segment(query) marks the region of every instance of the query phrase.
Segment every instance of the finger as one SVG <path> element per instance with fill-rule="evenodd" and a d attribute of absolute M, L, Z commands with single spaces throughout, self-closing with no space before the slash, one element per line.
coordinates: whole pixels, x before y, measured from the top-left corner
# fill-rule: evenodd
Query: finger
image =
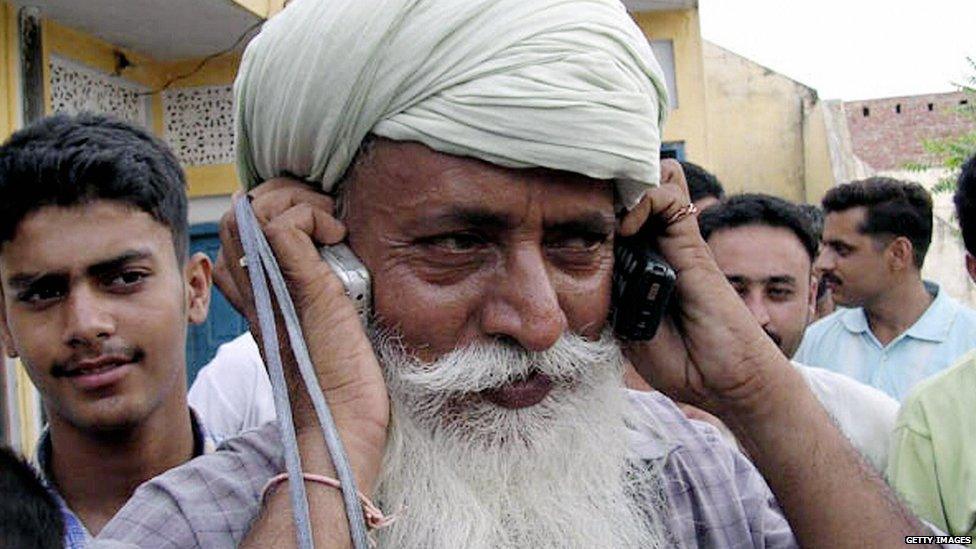
<path fill-rule="evenodd" d="M 315 240 L 320 239 L 333 243 L 340 241 L 344 231 L 335 219 L 321 211 L 305 205 L 297 205 L 287 210 L 263 227 L 264 232 L 274 252 L 303 326 L 315 326 L 316 339 L 310 347 L 313 360 L 324 367 L 325 377 L 320 378 L 324 390 L 358 383 L 364 373 L 355 368 L 338 367 L 342 364 L 361 364 L 363 360 L 375 361 L 359 317 L 340 280 L 320 257 Z"/>
<path fill-rule="evenodd" d="M 619 234 L 624 237 L 633 235 L 642 227 L 647 220 L 651 212 L 652 204 L 646 194 L 635 207 L 624 215 L 618 230 Z"/>
<path fill-rule="evenodd" d="M 246 317 L 246 306 L 244 302 L 245 298 L 241 294 L 234 281 L 227 267 L 222 247 L 218 252 L 214 266 L 213 275 L 213 279 L 215 284 L 233 308 L 240 314 Z"/>
<path fill-rule="evenodd" d="M 253 327 L 256 320 L 250 281 L 247 271 L 241 264 L 241 260 L 244 256 L 244 252 L 240 237 L 234 209 L 232 208 L 223 215 L 219 224 L 219 234 L 221 245 L 215 275 L 215 281 L 220 289 L 229 299 L 233 299 L 232 303 L 235 307 L 249 322 Z M 240 193 L 235 193 L 234 200 L 240 198 Z"/>
<path fill-rule="evenodd" d="M 690 196 L 685 175 L 681 163 L 673 159 L 661 159 L 661 166 L 662 175 L 661 182 L 662 185 L 675 185 L 683 191 L 683 195 L 687 198 Z"/>
<path fill-rule="evenodd" d="M 332 245 L 342 241 L 346 233 L 344 225 L 329 214 L 305 204 L 298 204 L 283 212 L 262 227 L 283 272 L 287 269 L 295 274 L 291 277 L 300 283 L 312 282 L 308 277 L 317 274 L 324 264 L 318 250 L 319 245 Z"/>
<path fill-rule="evenodd" d="M 251 193 L 252 199 L 251 205 L 257 219 L 264 224 L 290 208 L 299 204 L 306 204 L 330 214 L 334 213 L 334 200 L 329 196 L 311 187 L 307 184 L 291 180 L 285 180 L 277 179 L 259 186 L 263 191 L 259 193 L 257 188 Z M 271 185 L 270 190 L 263 185 Z"/>

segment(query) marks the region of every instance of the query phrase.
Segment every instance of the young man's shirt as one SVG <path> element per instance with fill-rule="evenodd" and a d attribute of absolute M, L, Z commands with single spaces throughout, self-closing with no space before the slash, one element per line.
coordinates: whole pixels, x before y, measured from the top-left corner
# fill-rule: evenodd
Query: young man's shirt
<path fill-rule="evenodd" d="M 51 479 L 50 469 L 52 446 L 49 430 L 45 427 L 39 439 L 35 456 L 35 466 L 43 483 L 53 496 L 58 504 L 63 518 L 65 531 L 64 540 L 64 549 L 84 549 L 92 543 L 92 536 L 86 527 L 71 509 L 58 491 Z M 204 424 L 199 421 L 196 413 L 191 407 L 190 412 L 192 429 L 194 440 L 194 450 L 193 457 L 211 453 L 216 450 L 219 440 L 211 436 Z"/>
<path fill-rule="evenodd" d="M 808 367 L 793 360 L 793 364 L 804 377 L 809 387 L 842 432 L 854 446 L 878 472 L 884 472 L 889 458 L 889 447 L 899 408 L 899 403 L 883 392 L 841 374 L 820 368 Z"/>
<path fill-rule="evenodd" d="M 920 384 L 906 400 L 900 413 L 893 438 L 887 475 L 889 482 L 902 496 L 916 513 L 951 535 L 976 536 L 976 351 L 968 354 L 955 366 Z"/>
<path fill-rule="evenodd" d="M 966 307 L 933 284 L 928 284 L 929 289 L 934 290 L 935 298 L 928 308 L 913 325 L 886 345 L 881 345 L 870 328 L 863 308 L 841 309 L 808 327 L 800 347 L 793 358 L 797 361 L 810 366 L 820 367 L 846 375 L 883 391 L 901 402 L 917 383 L 947 368 L 961 356 L 976 346 L 976 311 Z"/>

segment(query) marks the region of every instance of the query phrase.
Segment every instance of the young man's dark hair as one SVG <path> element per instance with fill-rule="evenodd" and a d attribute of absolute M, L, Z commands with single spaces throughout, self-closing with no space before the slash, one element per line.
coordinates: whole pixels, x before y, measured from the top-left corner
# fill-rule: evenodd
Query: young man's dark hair
<path fill-rule="evenodd" d="M 709 172 L 697 164 L 687 161 L 679 161 L 682 167 L 687 181 L 691 201 L 694 202 L 706 197 L 712 197 L 718 200 L 722 200 L 725 196 L 724 188 L 715 175 Z"/>
<path fill-rule="evenodd" d="M 0 445 L 0 549 L 51 549 L 63 547 L 63 520 L 57 504 L 53 496 L 43 485 L 37 474 L 29 464 L 7 447 Z"/>
<path fill-rule="evenodd" d="M 801 243 L 813 262 L 817 252 L 819 240 L 812 229 L 810 219 L 799 206 L 788 201 L 771 195 L 748 193 L 732 196 L 721 204 L 702 212 L 699 218 L 699 225 L 703 238 L 707 241 L 714 232 L 724 229 L 756 225 L 786 228 L 793 232 Z"/>
<path fill-rule="evenodd" d="M 966 249 L 971 254 L 976 255 L 976 155 L 973 155 L 964 165 L 958 179 L 954 200 L 956 212 Z"/>
<path fill-rule="evenodd" d="M 906 237 L 912 244 L 915 264 L 919 269 L 923 265 L 925 256 L 931 242 L 933 224 L 931 195 L 920 185 L 885 177 L 874 177 L 837 186 L 827 192 L 821 203 L 826 213 L 839 212 L 863 206 L 866 210 L 864 221 L 859 228 L 860 233 L 880 237 Z"/>
<path fill-rule="evenodd" d="M 0 235 L 0 245 L 12 239 L 22 218 L 45 206 L 72 206 L 102 199 L 127 203 L 147 213 L 171 231 L 177 258 L 181 263 L 188 256 L 188 235 L 186 182 L 178 160 L 162 141 L 140 128 L 103 115 L 83 114 L 78 116 L 54 115 L 13 134 L 0 149 Z"/>

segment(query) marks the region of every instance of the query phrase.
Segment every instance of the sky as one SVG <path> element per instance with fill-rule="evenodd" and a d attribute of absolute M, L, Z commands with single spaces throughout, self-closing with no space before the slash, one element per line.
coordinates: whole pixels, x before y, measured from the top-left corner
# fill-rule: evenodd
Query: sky
<path fill-rule="evenodd" d="M 814 88 L 822 99 L 856 100 L 955 91 L 954 83 L 965 82 L 967 76 L 976 73 L 966 62 L 967 55 L 976 59 L 976 0 L 698 0 L 703 38 Z"/>

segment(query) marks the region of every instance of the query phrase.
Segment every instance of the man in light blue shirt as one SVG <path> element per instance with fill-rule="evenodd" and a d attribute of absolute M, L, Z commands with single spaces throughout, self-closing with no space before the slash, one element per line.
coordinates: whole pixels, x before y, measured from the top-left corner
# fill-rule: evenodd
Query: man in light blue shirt
<path fill-rule="evenodd" d="M 822 250 L 816 264 L 832 291 L 835 302 L 843 308 L 812 325 L 807 331 L 794 359 L 803 363 L 836 371 L 882 390 L 901 401 L 916 383 L 948 367 L 961 355 L 976 346 L 976 312 L 964 306 L 933 284 L 922 282 L 920 270 L 931 239 L 932 227 L 932 208 L 930 195 L 921 186 L 886 178 L 871 178 L 835 187 L 822 199 L 826 215 Z"/>

